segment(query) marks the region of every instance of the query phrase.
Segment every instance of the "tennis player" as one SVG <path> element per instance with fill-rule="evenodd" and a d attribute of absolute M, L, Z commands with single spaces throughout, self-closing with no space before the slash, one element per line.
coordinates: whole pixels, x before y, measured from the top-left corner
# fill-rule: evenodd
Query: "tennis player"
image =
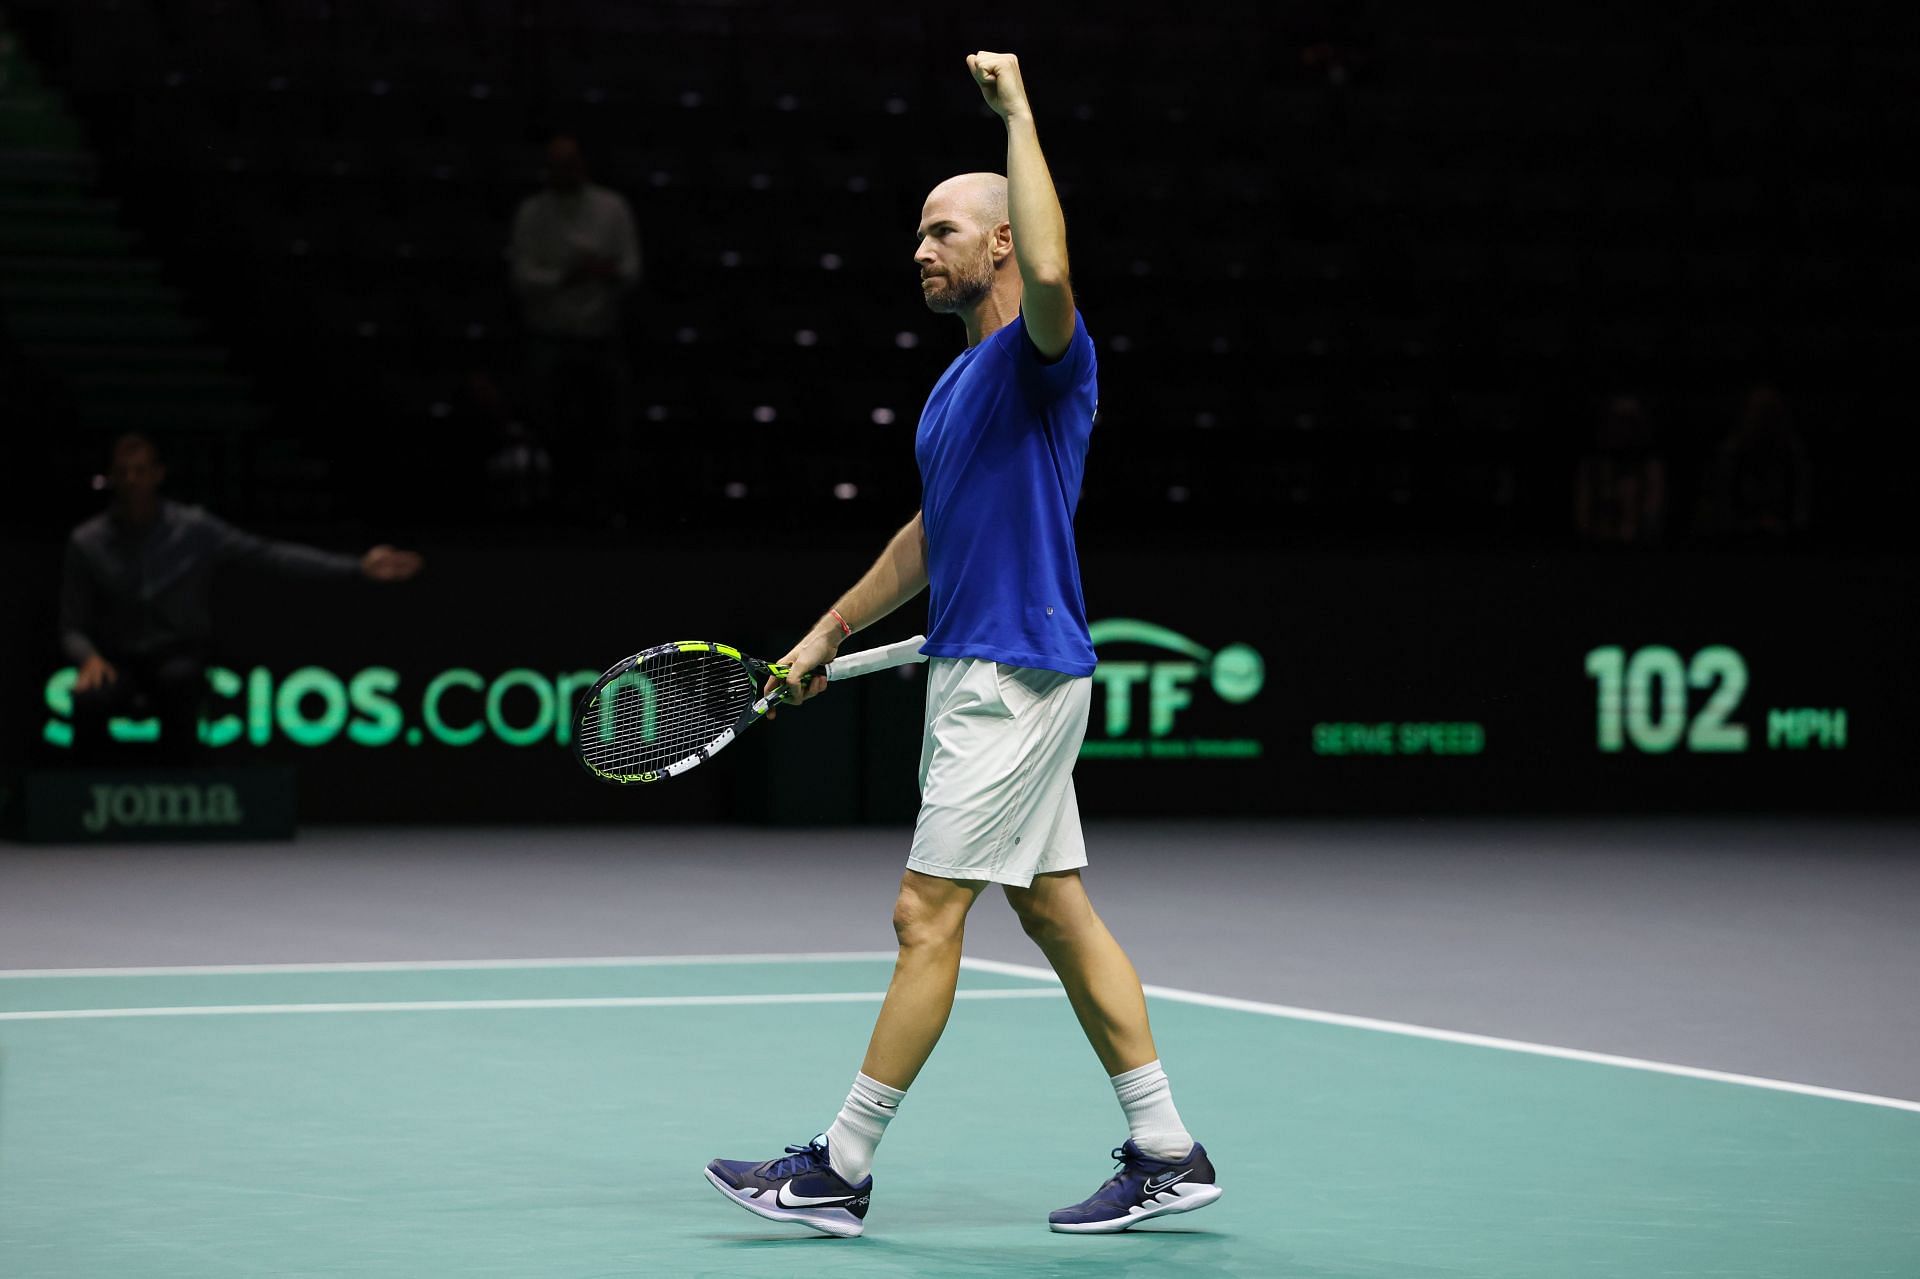
<path fill-rule="evenodd" d="M 706 1170 L 712 1184 L 751 1212 L 842 1236 L 860 1235 L 869 1206 L 875 1150 L 941 1035 L 954 1002 L 966 916 L 983 889 L 996 882 L 1062 981 L 1074 1012 L 1113 1085 L 1129 1127 L 1116 1174 L 1081 1203 L 1049 1214 L 1056 1232 L 1118 1232 L 1151 1217 L 1203 1207 L 1221 1194 L 1211 1162 L 1183 1125 L 1152 1039 L 1142 988 L 1130 961 L 1091 906 L 1079 870 L 1087 861 L 1071 774 L 1086 727 L 1095 659 L 1085 615 L 1072 523 L 1097 406 L 1096 353 L 1072 301 L 1064 222 L 1014 55 L 980 52 L 965 60 L 984 98 L 1008 129 L 1007 176 L 974 172 L 945 180 L 926 197 L 915 258 L 927 307 L 962 319 L 968 343 L 934 386 L 919 423 L 915 446 L 923 481 L 923 509 L 784 659 L 799 674 L 834 659 L 842 640 L 930 587 L 928 696 L 920 772 L 922 803 L 894 914 L 899 956 L 860 1071 L 840 1113 L 826 1132 L 767 1162 L 716 1160 Z M 796 705 L 827 687 L 823 677 L 803 688 L 797 673 L 788 694 Z"/>

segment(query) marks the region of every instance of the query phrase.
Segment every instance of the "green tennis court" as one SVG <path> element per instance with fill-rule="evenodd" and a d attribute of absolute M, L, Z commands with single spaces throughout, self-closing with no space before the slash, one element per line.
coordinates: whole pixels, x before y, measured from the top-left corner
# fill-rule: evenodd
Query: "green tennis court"
<path fill-rule="evenodd" d="M 1156 996 L 1152 1011 L 1182 1082 L 1182 1111 L 1213 1154 L 1228 1192 L 1216 1207 L 1112 1237 L 1049 1234 L 1046 1210 L 1081 1199 L 1110 1168 L 1104 1153 L 1125 1135 L 1105 1080 L 1055 987 L 1006 965 L 970 965 L 948 1033 L 887 1139 L 866 1237 L 848 1242 L 777 1227 L 725 1203 L 699 1175 L 710 1157 L 767 1157 L 831 1119 L 889 976 L 889 956 L 836 956 L 772 962 L 745 957 L 459 965 L 358 965 L 10 975 L 0 983 L 0 1273 L 9 1276 L 585 1276 L 785 1273 L 828 1266 L 842 1275 L 1652 1276 L 1911 1276 L 1920 1270 L 1920 1115 L 1901 1109 L 1399 1034 Z"/>

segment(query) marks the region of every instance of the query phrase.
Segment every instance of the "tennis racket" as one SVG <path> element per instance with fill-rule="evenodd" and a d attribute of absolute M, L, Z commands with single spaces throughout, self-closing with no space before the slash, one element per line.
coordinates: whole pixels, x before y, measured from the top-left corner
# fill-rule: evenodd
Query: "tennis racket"
<path fill-rule="evenodd" d="M 769 694 L 761 691 L 769 677 L 785 681 L 789 667 L 756 659 L 729 645 L 697 641 L 680 641 L 656 646 L 627 657 L 605 672 L 581 700 L 575 726 L 575 753 L 585 768 L 600 780 L 617 784 L 654 783 L 674 777 L 711 758 L 787 697 L 784 682 Z M 926 637 L 915 638 L 835 658 L 817 672 L 832 682 L 925 660 L 920 651 Z"/>

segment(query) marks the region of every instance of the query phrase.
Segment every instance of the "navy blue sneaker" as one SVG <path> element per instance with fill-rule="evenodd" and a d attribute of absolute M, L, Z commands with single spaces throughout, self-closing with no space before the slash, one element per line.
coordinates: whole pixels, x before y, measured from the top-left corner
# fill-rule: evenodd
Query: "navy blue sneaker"
<path fill-rule="evenodd" d="M 862 1234 L 873 1182 L 870 1175 L 857 1186 L 849 1184 L 830 1166 L 825 1135 L 818 1135 L 805 1145 L 788 1145 L 784 1156 L 758 1163 L 716 1159 L 707 1166 L 706 1177 L 716 1188 L 746 1210 L 771 1220 L 797 1223 L 834 1236 L 853 1237 Z"/>
<path fill-rule="evenodd" d="M 1130 1139 L 1112 1153 L 1121 1168 L 1085 1201 L 1049 1214 L 1050 1227 L 1054 1232 L 1103 1233 L 1123 1231 L 1138 1223 L 1160 1215 L 1192 1211 L 1215 1201 L 1224 1192 L 1215 1182 L 1215 1171 L 1202 1146 L 1196 1143 L 1182 1160 L 1161 1160 L 1145 1154 Z"/>

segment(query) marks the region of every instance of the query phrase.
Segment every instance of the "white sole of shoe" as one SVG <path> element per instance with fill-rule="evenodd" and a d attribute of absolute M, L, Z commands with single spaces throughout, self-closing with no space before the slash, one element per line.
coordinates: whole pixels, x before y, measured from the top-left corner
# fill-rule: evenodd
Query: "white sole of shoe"
<path fill-rule="evenodd" d="M 1149 1207 L 1135 1209 L 1125 1217 L 1103 1222 L 1083 1223 L 1049 1223 L 1051 1231 L 1063 1233 L 1117 1233 L 1158 1216 L 1192 1211 L 1216 1201 L 1224 1191 L 1217 1185 L 1182 1186 L 1171 1190 L 1172 1197 Z"/>
<path fill-rule="evenodd" d="M 760 1206 L 754 1199 L 742 1196 L 708 1169 L 705 1174 L 710 1183 L 728 1199 L 747 1211 L 768 1220 L 802 1225 L 820 1232 L 838 1237 L 857 1237 L 863 1233 L 865 1223 L 848 1215 L 830 1217 L 823 1213 L 783 1209 L 771 1209 Z"/>

